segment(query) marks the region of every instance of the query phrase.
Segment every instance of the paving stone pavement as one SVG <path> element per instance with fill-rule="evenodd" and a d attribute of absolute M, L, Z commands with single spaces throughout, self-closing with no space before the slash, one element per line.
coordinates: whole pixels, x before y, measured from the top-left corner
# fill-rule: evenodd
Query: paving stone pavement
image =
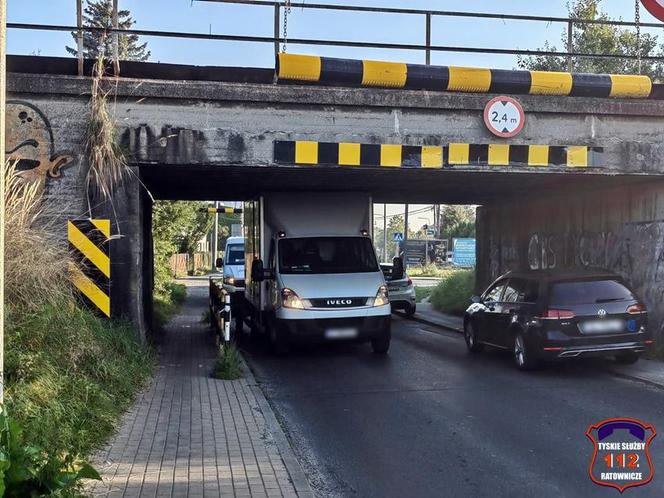
<path fill-rule="evenodd" d="M 243 379 L 232 381 L 217 380 L 210 377 L 215 355 L 214 339 L 206 324 L 200 322 L 207 305 L 207 279 L 189 279 L 183 282 L 188 286 L 187 299 L 180 312 L 169 324 L 161 347 L 158 370 L 149 387 L 140 394 L 133 407 L 124 417 L 118 432 L 109 445 L 94 458 L 94 465 L 102 472 L 103 482 L 92 485 L 89 492 L 94 496 L 123 497 L 295 497 L 314 498 L 308 482 L 266 400 L 247 367 Z"/>

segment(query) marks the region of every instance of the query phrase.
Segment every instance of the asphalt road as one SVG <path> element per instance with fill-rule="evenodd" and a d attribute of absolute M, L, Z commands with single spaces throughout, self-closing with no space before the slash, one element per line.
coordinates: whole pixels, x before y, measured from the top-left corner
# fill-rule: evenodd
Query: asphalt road
<path fill-rule="evenodd" d="M 628 489 L 623 496 L 664 497 L 664 390 L 638 382 L 615 377 L 602 370 L 602 361 L 559 364 L 533 373 L 522 373 L 513 368 L 510 357 L 495 351 L 469 357 L 460 336 L 395 317 L 392 348 L 388 357 L 373 356 L 368 345 L 341 344 L 297 350 L 286 358 L 271 357 L 259 347 L 250 348 L 246 356 L 255 375 L 284 428 L 318 496 L 397 497 L 495 496 L 554 497 L 618 497 L 617 490 L 594 485 L 587 474 L 593 447 L 584 434 L 590 424 L 610 417 L 634 417 L 653 424 L 663 432 L 652 444 L 655 480 L 643 487 Z"/>

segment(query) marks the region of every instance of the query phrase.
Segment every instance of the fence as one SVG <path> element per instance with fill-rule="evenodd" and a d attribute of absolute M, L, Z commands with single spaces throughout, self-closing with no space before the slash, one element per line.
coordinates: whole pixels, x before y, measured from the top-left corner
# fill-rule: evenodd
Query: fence
<path fill-rule="evenodd" d="M 199 2 L 211 2 L 223 4 L 238 4 L 273 10 L 274 26 L 272 36 L 256 36 L 133 29 L 118 29 L 118 0 L 113 0 L 113 14 L 112 27 L 89 27 L 82 24 L 82 0 L 77 0 L 77 26 L 22 23 L 7 23 L 8 29 L 77 32 L 79 74 L 83 74 L 83 32 L 103 32 L 113 37 L 115 75 L 119 74 L 118 34 L 131 34 L 156 37 L 228 41 L 272 44 L 275 55 L 288 44 L 335 47 L 360 47 L 365 48 L 411 50 L 424 52 L 426 64 L 430 64 L 432 52 L 446 52 L 513 55 L 522 56 L 557 56 L 566 58 L 569 72 L 573 70 L 574 58 L 592 58 L 646 61 L 662 61 L 659 57 L 639 54 L 586 53 L 573 51 L 574 29 L 582 24 L 633 27 L 639 37 L 641 28 L 662 28 L 664 25 L 656 23 L 642 23 L 614 20 L 592 20 L 570 17 L 559 17 L 455 11 L 345 5 L 335 5 L 316 3 L 250 0 L 191 0 Z M 422 17 L 423 23 L 423 44 L 412 44 L 309 38 L 288 38 L 281 25 L 282 15 L 293 8 L 347 12 L 375 13 Z M 489 19 L 501 21 L 512 20 L 532 22 L 558 23 L 567 27 L 567 51 L 540 50 L 442 45 L 432 44 L 432 19 L 438 17 Z"/>
<path fill-rule="evenodd" d="M 185 253 L 171 255 L 170 266 L 172 275 L 177 278 L 183 277 L 200 272 L 207 273 L 211 267 L 210 254 L 208 253 L 195 253 L 193 257 Z"/>

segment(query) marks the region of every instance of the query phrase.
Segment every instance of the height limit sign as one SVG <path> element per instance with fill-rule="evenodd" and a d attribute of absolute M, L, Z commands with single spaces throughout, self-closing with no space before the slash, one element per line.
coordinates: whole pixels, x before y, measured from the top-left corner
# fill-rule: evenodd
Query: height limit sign
<path fill-rule="evenodd" d="M 484 121 L 487 127 L 493 134 L 502 138 L 512 138 L 521 132 L 525 123 L 525 115 L 522 106 L 516 99 L 505 96 L 500 96 L 489 101 L 484 110 Z"/>

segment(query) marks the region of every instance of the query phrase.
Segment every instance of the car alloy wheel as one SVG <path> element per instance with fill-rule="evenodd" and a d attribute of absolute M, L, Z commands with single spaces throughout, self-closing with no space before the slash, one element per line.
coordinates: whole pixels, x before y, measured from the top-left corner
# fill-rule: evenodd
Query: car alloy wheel
<path fill-rule="evenodd" d="M 518 334 L 515 339 L 514 348 L 514 355 L 516 363 L 519 368 L 523 368 L 526 364 L 526 353 L 524 341 L 522 335 Z"/>
<path fill-rule="evenodd" d="M 482 351 L 484 344 L 477 342 L 474 329 L 472 323 L 469 321 L 464 324 L 464 336 L 468 351 L 474 353 Z"/>

